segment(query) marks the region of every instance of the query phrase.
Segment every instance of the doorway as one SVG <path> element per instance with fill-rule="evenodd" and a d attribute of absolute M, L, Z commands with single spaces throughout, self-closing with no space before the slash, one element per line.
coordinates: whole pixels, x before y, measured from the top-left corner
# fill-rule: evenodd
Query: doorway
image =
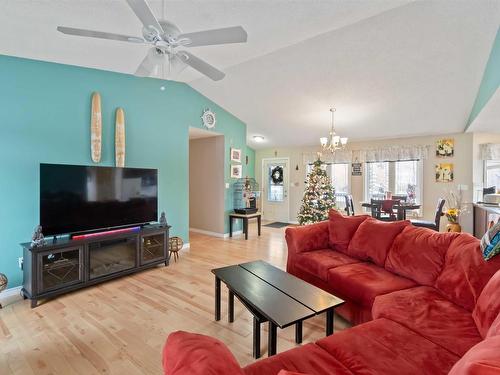
<path fill-rule="evenodd" d="M 262 210 L 263 218 L 268 221 L 289 222 L 289 196 L 288 192 L 289 184 L 289 158 L 267 158 L 262 160 L 262 190 L 263 194 L 262 199 Z"/>
<path fill-rule="evenodd" d="M 224 181 L 224 136 L 215 132 L 197 128 L 189 128 L 189 226 L 191 231 L 216 236 L 224 236 L 224 204 L 225 206 L 224 195 L 225 190 Z"/>

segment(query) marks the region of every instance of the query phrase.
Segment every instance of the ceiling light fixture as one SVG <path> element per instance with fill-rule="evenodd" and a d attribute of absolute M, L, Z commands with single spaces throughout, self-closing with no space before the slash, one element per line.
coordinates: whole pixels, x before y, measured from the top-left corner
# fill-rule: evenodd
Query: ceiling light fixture
<path fill-rule="evenodd" d="M 332 153 L 332 155 L 336 151 L 340 149 L 344 149 L 346 147 L 348 139 L 347 137 L 341 137 L 336 134 L 334 127 L 334 114 L 336 110 L 335 108 L 331 108 L 330 111 L 332 114 L 332 120 L 330 132 L 328 137 L 320 137 L 320 143 L 322 147 L 323 151 L 328 151 Z"/>
<path fill-rule="evenodd" d="M 265 138 L 264 137 L 259 135 L 255 135 L 254 137 L 253 135 L 253 140 L 258 143 L 261 143 L 265 141 Z"/>

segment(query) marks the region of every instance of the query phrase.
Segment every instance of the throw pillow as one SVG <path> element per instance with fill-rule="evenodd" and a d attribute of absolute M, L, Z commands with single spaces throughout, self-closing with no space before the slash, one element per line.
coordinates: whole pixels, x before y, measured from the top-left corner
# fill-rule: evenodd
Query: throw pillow
<path fill-rule="evenodd" d="M 484 260 L 488 260 L 499 254 L 500 254 L 500 222 L 499 222 L 488 230 L 482 238 L 481 243 L 481 249 Z"/>
<path fill-rule="evenodd" d="M 373 218 L 369 218 L 360 224 L 357 230 L 351 240 L 348 247 L 348 255 L 361 260 L 371 261 L 379 266 L 383 267 L 386 260 L 387 254 L 396 236 L 400 234 L 406 226 L 410 225 L 410 221 L 404 221 L 384 222 Z"/>
<path fill-rule="evenodd" d="M 331 210 L 329 214 L 329 244 L 332 249 L 343 253 L 348 254 L 347 250 L 351 239 L 361 223 L 371 216 L 366 215 L 348 216 L 344 216 L 336 210 Z"/>

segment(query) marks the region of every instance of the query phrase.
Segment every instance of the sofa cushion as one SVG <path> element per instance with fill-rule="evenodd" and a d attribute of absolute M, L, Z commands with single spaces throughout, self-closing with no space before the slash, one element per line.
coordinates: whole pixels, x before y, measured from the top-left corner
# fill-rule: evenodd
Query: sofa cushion
<path fill-rule="evenodd" d="M 395 321 L 459 356 L 463 354 L 482 339 L 472 318 L 471 313 L 443 297 L 437 290 L 431 287 L 422 286 L 378 296 L 375 300 L 372 310 L 373 319 L 385 318 Z"/>
<path fill-rule="evenodd" d="M 344 216 L 335 210 L 330 210 L 329 217 L 329 244 L 332 249 L 347 254 L 347 250 L 351 239 L 361 223 L 369 217 L 368 215 Z"/>
<path fill-rule="evenodd" d="M 238 363 L 233 355 L 225 345 L 217 339 L 203 335 L 180 331 L 169 334 L 163 352 L 163 366 L 165 375 L 233 375 L 244 374 Z"/>
<path fill-rule="evenodd" d="M 382 374 L 386 375 L 421 374 L 446 374 L 459 358 L 455 355 L 401 325 L 386 319 L 378 319 L 334 334 L 318 341 L 316 344 L 325 350 L 355 374 Z"/>
<path fill-rule="evenodd" d="M 496 318 L 491 325 L 487 333 L 487 336 L 485 337 L 491 337 L 493 336 L 500 335 L 500 314 L 498 314 Z"/>
<path fill-rule="evenodd" d="M 439 233 L 429 229 L 412 226 L 407 226 L 394 241 L 393 245 L 389 251 L 385 265 L 385 268 L 389 271 L 411 279 L 422 285 L 433 286 L 436 279 L 442 270 L 447 250 L 451 242 L 458 234 L 454 233 Z"/>
<path fill-rule="evenodd" d="M 481 253 L 479 240 L 468 234 L 462 233 L 452 241 L 446 255 L 443 271 L 437 279 L 435 285 L 447 298 L 470 311 L 474 309 L 478 298 L 485 285 L 495 272 L 500 269 L 500 257 L 495 257 L 488 261 L 484 260 Z"/>
<path fill-rule="evenodd" d="M 312 274 L 320 278 L 325 281 L 327 281 L 328 270 L 335 267 L 355 263 L 359 263 L 360 261 L 352 258 L 342 253 L 329 249 L 323 249 L 321 250 L 311 251 L 299 254 L 296 261 L 295 267 Z"/>
<path fill-rule="evenodd" d="M 479 343 L 466 353 L 453 367 L 449 373 L 449 375 L 498 375 L 500 372 L 500 336 L 494 336 Z"/>
<path fill-rule="evenodd" d="M 360 224 L 349 244 L 347 252 L 351 257 L 372 262 L 383 267 L 389 250 L 392 245 L 395 238 L 406 226 L 410 225 L 409 221 L 384 222 L 373 218 L 368 218 Z"/>
<path fill-rule="evenodd" d="M 318 375 L 352 375 L 352 373 L 326 351 L 314 344 L 310 343 L 278 354 L 258 361 L 251 364 L 243 369 L 245 375 L 276 375 L 282 370 L 295 371 L 295 372 Z"/>
<path fill-rule="evenodd" d="M 299 253 L 321 249 L 329 247 L 329 221 L 324 221 L 308 225 L 286 228 L 285 235 L 289 251 L 295 253 Z"/>
<path fill-rule="evenodd" d="M 401 277 L 389 272 L 383 268 L 369 263 L 357 263 L 333 268 L 328 271 L 328 281 L 332 288 L 338 293 L 340 297 L 345 297 L 363 306 L 371 307 L 376 296 L 415 286 L 414 282 L 408 279 Z"/>
<path fill-rule="evenodd" d="M 500 300 L 499 296 L 500 292 L 500 272 L 498 270 L 488 282 L 481 293 L 472 314 L 475 322 L 479 331 L 483 337 L 486 337 L 491 325 L 500 313 Z"/>

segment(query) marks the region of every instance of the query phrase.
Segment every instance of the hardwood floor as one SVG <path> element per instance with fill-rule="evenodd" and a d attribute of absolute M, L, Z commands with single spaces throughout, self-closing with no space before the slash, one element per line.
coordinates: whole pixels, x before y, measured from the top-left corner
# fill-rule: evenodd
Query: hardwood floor
<path fill-rule="evenodd" d="M 183 330 L 215 336 L 227 344 L 242 366 L 255 361 L 252 357 L 252 317 L 239 302 L 235 301 L 235 323 L 228 323 L 226 314 L 227 290 L 223 287 L 223 319 L 219 322 L 214 322 L 214 278 L 210 271 L 213 268 L 253 260 L 262 259 L 284 269 L 286 262 L 286 247 L 283 229 L 263 227 L 262 236 L 257 238 L 255 226 L 251 225 L 249 238 L 246 242 L 241 235 L 228 240 L 190 233 L 190 250 L 182 252 L 177 263 L 172 262 L 169 267 L 160 267 L 82 290 L 46 302 L 31 310 L 28 301 L 22 301 L 8 306 L 0 310 L 0 374 L 6 374 L 125 374 L 162 374 L 161 353 L 166 338 L 171 331 Z M 304 344 L 324 336 L 324 316 L 319 316 L 304 322 Z M 278 352 L 294 347 L 294 326 L 278 331 Z M 263 333 L 262 352 L 265 356 L 267 348 L 267 334 Z M 340 319 L 336 319 L 336 331 L 347 326 Z"/>

